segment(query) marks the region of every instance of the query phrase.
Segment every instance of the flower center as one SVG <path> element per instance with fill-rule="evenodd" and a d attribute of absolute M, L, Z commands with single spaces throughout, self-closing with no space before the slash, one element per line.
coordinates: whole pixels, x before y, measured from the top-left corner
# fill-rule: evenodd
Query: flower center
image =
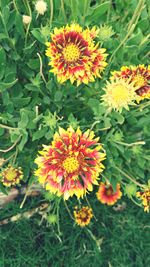
<path fill-rule="evenodd" d="M 145 80 L 143 76 L 139 74 L 137 76 L 136 74 L 133 78 L 133 81 L 135 85 L 136 86 L 137 86 L 141 87 L 145 85 Z"/>
<path fill-rule="evenodd" d="M 113 194 L 113 191 L 111 187 L 107 189 L 106 190 L 106 195 L 109 196 Z"/>
<path fill-rule="evenodd" d="M 87 216 L 86 212 L 82 212 L 84 211 L 80 212 L 80 217 L 81 219 L 85 219 Z"/>
<path fill-rule="evenodd" d="M 79 164 L 78 160 L 74 157 L 68 157 L 63 161 L 63 165 L 62 163 L 64 170 L 65 168 L 65 171 L 69 173 L 73 173 L 74 171 L 78 170 L 79 166 Z"/>
<path fill-rule="evenodd" d="M 121 85 L 117 85 L 113 88 L 112 92 L 112 96 L 117 103 L 120 103 L 121 101 L 125 101 L 127 100 L 129 96 L 129 92 L 128 88 L 124 87 L 126 86 Z"/>
<path fill-rule="evenodd" d="M 16 171 L 14 170 L 9 169 L 6 174 L 6 179 L 9 181 L 11 181 L 15 179 L 16 177 Z"/>
<path fill-rule="evenodd" d="M 78 46 L 74 44 L 68 44 L 63 50 L 64 59 L 69 62 L 77 61 L 78 60 L 80 56 L 80 52 Z"/>

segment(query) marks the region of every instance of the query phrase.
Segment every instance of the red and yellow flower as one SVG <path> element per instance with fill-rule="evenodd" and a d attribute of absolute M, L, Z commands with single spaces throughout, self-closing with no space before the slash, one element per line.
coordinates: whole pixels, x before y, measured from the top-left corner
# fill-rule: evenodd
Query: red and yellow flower
<path fill-rule="evenodd" d="M 39 178 L 39 182 L 42 183 L 45 188 L 58 196 L 63 196 L 65 200 L 74 195 L 75 195 L 79 198 L 84 196 L 87 191 L 93 191 L 93 184 L 98 184 L 97 180 L 99 175 L 104 168 L 103 164 L 101 163 L 105 158 L 106 155 L 103 151 L 102 145 L 98 142 L 99 138 L 94 138 L 94 132 L 89 130 L 84 133 L 78 128 L 75 132 L 71 126 L 66 130 L 59 128 L 59 132 L 55 134 L 51 145 L 45 146 L 43 150 L 39 152 L 40 154 L 35 161 L 39 168 L 35 172 L 36 176 Z"/>
<path fill-rule="evenodd" d="M 143 206 L 144 206 L 144 210 L 145 212 L 149 212 L 150 208 L 150 189 L 148 188 L 146 188 L 144 192 L 137 192 L 136 195 L 142 202 Z"/>
<path fill-rule="evenodd" d="M 101 77 L 101 73 L 107 64 L 105 60 L 107 55 L 104 53 L 106 49 L 98 48 L 98 44 L 95 44 L 94 39 L 98 34 L 98 30 L 94 27 L 91 29 L 88 28 L 84 30 L 77 24 L 71 24 L 70 26 L 68 25 L 59 29 L 55 27 L 53 35 L 51 33 L 51 42 L 46 43 L 47 47 L 46 54 L 50 59 L 51 72 L 53 72 L 57 77 L 59 83 L 62 83 L 69 79 L 73 83 L 77 80 L 77 86 L 82 83 L 87 84 L 94 81 L 96 77 Z"/>
<path fill-rule="evenodd" d="M 83 206 L 80 210 L 78 207 L 75 207 L 74 214 L 74 216 L 76 223 L 82 227 L 84 227 L 90 223 L 91 219 L 93 216 L 93 214 L 92 209 L 87 206 Z"/>
<path fill-rule="evenodd" d="M 12 186 L 13 185 L 19 184 L 20 181 L 23 177 L 23 173 L 20 167 L 16 168 L 14 168 L 14 167 L 10 165 L 2 171 L 0 175 L 1 177 L 1 179 L 0 179 L 3 184 L 4 185 L 8 187 Z"/>
<path fill-rule="evenodd" d="M 130 79 L 130 83 L 131 82 L 135 85 L 136 89 L 135 93 L 139 96 L 138 101 L 142 100 L 146 98 L 150 98 L 150 65 L 147 67 L 143 65 L 140 65 L 136 66 L 128 66 L 130 67 L 125 66 L 121 67 L 120 71 L 116 71 L 112 72 L 112 75 L 111 80 L 113 80 L 116 78 L 121 78 L 126 80 Z"/>
<path fill-rule="evenodd" d="M 121 198 L 122 194 L 121 190 L 120 189 L 120 185 L 118 182 L 116 186 L 116 191 L 114 191 L 112 185 L 108 183 L 100 183 L 99 189 L 96 195 L 97 195 L 98 200 L 102 203 L 105 204 L 110 205 L 114 205 L 117 201 L 117 200 Z"/>

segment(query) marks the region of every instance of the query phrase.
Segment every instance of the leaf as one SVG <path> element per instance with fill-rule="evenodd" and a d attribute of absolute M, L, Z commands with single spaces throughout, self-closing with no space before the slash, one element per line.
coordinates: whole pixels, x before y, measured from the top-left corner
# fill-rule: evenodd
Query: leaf
<path fill-rule="evenodd" d="M 23 131 L 23 133 L 21 141 L 18 146 L 18 148 L 21 152 L 23 150 L 24 146 L 28 140 L 28 132 L 27 131 Z"/>
<path fill-rule="evenodd" d="M 34 133 L 33 132 L 32 141 L 34 141 L 43 137 L 47 131 L 47 127 L 45 127 L 39 130 Z"/>
<path fill-rule="evenodd" d="M 93 9 L 93 13 L 89 16 L 87 17 L 89 21 L 90 20 L 95 22 L 95 21 L 97 22 L 103 14 L 105 14 L 108 9 L 110 5 L 110 4 L 109 0 L 108 2 L 103 3 L 94 8 Z"/>
<path fill-rule="evenodd" d="M 2 48 L 4 47 L 0 47 L 0 81 L 3 77 L 5 72 L 6 60 L 6 54 L 4 49 Z"/>
<path fill-rule="evenodd" d="M 59 102 L 61 99 L 63 95 L 62 91 L 57 91 L 54 96 L 54 101 Z"/>
<path fill-rule="evenodd" d="M 26 111 L 26 110 L 23 109 L 20 111 L 21 115 L 21 119 L 19 123 L 18 122 L 18 127 L 21 128 L 26 128 L 27 125 L 29 121 L 28 115 Z"/>
<path fill-rule="evenodd" d="M 16 13 L 15 19 L 15 23 L 16 27 L 15 28 L 18 33 L 23 37 L 25 36 L 25 31 L 24 30 L 22 16 L 20 14 Z"/>
<path fill-rule="evenodd" d="M 36 30 L 36 28 L 31 31 L 32 34 L 40 43 L 45 44 L 46 40 L 44 36 L 43 37 L 40 31 L 41 30 L 37 28 Z"/>
<path fill-rule="evenodd" d="M 15 80 L 9 83 L 6 83 L 0 82 L 0 91 L 2 92 L 7 89 L 8 89 L 13 86 L 13 85 L 17 83 L 18 79 Z"/>

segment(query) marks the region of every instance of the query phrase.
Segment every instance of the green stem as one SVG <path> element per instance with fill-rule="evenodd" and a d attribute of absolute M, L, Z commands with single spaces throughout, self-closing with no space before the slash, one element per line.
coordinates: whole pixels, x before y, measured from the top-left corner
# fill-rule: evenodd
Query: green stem
<path fill-rule="evenodd" d="M 64 18 L 65 23 L 67 23 L 67 19 L 64 6 L 64 2 L 65 1 L 61 0 L 61 5 L 62 11 Z"/>
<path fill-rule="evenodd" d="M 31 22 L 30 22 L 27 27 L 25 38 L 25 47 L 26 49 L 28 35 L 30 27 Z M 28 8 L 29 16 L 32 17 L 32 14 L 30 6 L 28 2 L 28 0 L 26 0 L 26 4 Z"/>
<path fill-rule="evenodd" d="M 50 29 L 51 29 L 53 17 L 53 11 L 54 7 L 53 4 L 53 0 L 50 0 Z"/>
<path fill-rule="evenodd" d="M 144 185 L 138 182 L 130 176 L 123 171 L 119 168 L 117 166 L 113 167 L 116 169 L 121 173 L 127 178 L 140 187 L 144 188 Z"/>
<path fill-rule="evenodd" d="M 127 143 L 119 141 L 113 141 L 114 143 L 121 144 L 121 145 L 131 147 L 137 145 L 145 145 L 145 142 L 143 141 L 139 141 L 132 143 L 128 144 L 130 143 Z"/>
<path fill-rule="evenodd" d="M 84 5 L 83 16 L 83 24 L 84 24 L 87 10 L 88 2 L 88 0 L 84 0 Z M 83 0 L 82 0 L 82 1 L 83 1 Z"/>
<path fill-rule="evenodd" d="M 17 13 L 19 14 L 19 11 L 15 0 L 13 0 L 14 7 Z"/>

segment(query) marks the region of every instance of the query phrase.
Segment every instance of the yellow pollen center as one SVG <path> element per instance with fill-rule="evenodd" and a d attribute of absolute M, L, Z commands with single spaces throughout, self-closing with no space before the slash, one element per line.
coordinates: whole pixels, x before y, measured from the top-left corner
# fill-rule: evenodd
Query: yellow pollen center
<path fill-rule="evenodd" d="M 78 170 L 79 166 L 79 164 L 78 160 L 74 157 L 67 157 L 64 161 L 62 165 L 63 165 L 63 167 L 67 173 L 72 173 L 77 170 Z"/>
<path fill-rule="evenodd" d="M 107 189 L 106 192 L 107 196 L 113 195 L 111 194 L 113 193 L 111 188 Z"/>
<path fill-rule="evenodd" d="M 6 179 L 9 181 L 13 181 L 16 177 L 16 172 L 13 168 L 12 171 L 10 168 L 6 174 Z"/>
<path fill-rule="evenodd" d="M 145 85 L 145 80 L 143 76 L 139 74 L 140 75 L 136 75 L 133 77 L 133 81 L 135 85 L 136 86 L 137 86 L 141 87 Z"/>
<path fill-rule="evenodd" d="M 80 56 L 80 51 L 77 45 L 73 44 L 68 44 L 63 50 L 64 59 L 69 62 L 73 62 L 78 60 Z"/>
<path fill-rule="evenodd" d="M 112 96 L 113 98 L 118 104 L 123 101 L 123 102 L 127 100 L 129 96 L 129 92 L 128 88 L 124 87 L 126 86 L 121 85 L 117 85 L 113 88 L 112 92 Z"/>
<path fill-rule="evenodd" d="M 80 215 L 81 218 L 84 219 L 88 216 L 87 215 L 85 212 L 81 212 Z"/>

